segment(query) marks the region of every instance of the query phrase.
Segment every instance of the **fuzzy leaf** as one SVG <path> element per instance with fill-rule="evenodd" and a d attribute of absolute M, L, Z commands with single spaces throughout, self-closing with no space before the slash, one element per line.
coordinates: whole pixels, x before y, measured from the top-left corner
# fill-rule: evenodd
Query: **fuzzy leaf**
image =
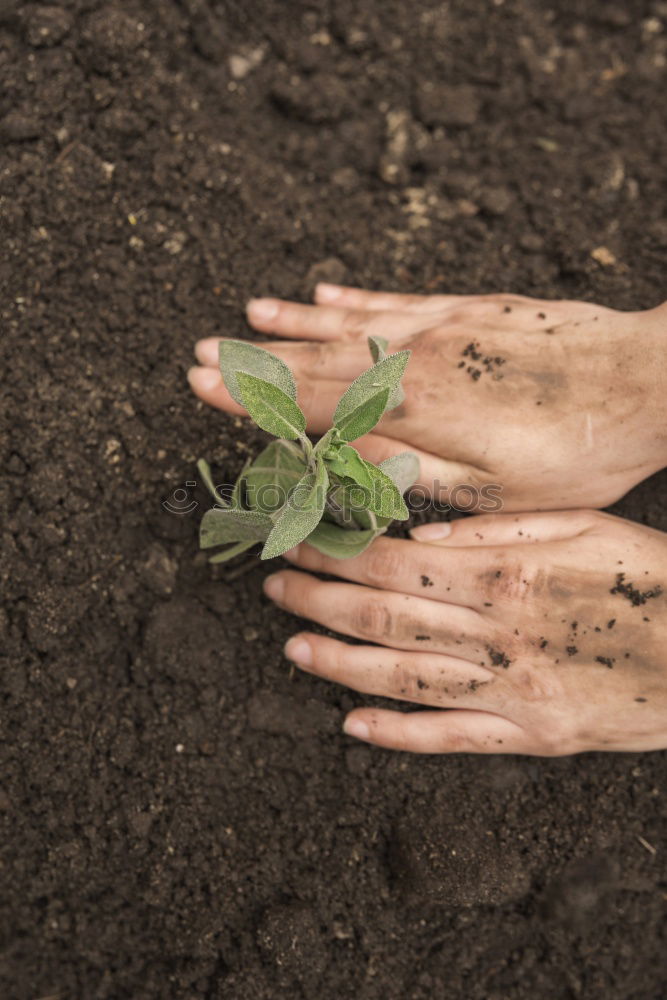
<path fill-rule="evenodd" d="M 257 425 L 262 429 L 280 438 L 297 439 L 303 434 L 306 426 L 306 419 L 296 402 L 278 387 L 253 375 L 238 371 L 236 377 L 242 398 L 242 402 Z"/>
<path fill-rule="evenodd" d="M 268 559 L 280 555 L 306 538 L 321 520 L 324 511 L 328 484 L 328 476 L 323 460 L 317 462 L 316 471 L 307 473 L 294 488 L 278 517 L 261 553 L 261 559 Z"/>
<path fill-rule="evenodd" d="M 264 541 L 270 533 L 273 526 L 272 519 L 267 515 L 259 512 L 242 510 L 213 508 L 205 513 L 200 526 L 200 548 L 208 548 L 232 542 L 247 541 L 251 542 Z"/>
<path fill-rule="evenodd" d="M 371 479 L 371 487 L 366 508 L 379 516 L 399 520 L 407 520 L 409 514 L 401 493 L 388 475 L 370 462 L 365 462 L 366 469 Z"/>
<path fill-rule="evenodd" d="M 356 450 L 349 445 L 342 445 L 332 449 L 329 453 L 325 454 L 325 459 L 328 469 L 340 477 L 351 479 L 360 486 L 371 488 L 371 480 L 364 461 Z"/>
<path fill-rule="evenodd" d="M 399 384 L 410 355 L 410 351 L 402 351 L 385 358 L 363 373 L 353 382 L 341 398 L 334 414 L 333 424 L 341 430 L 341 436 L 348 440 L 352 440 L 358 435 L 354 426 L 354 437 L 349 432 L 350 417 L 381 390 L 388 390 L 384 410 L 388 405 L 389 397 Z M 365 433 L 377 423 L 376 419 L 371 425 L 361 432 Z M 344 433 L 342 427 L 347 428 Z"/>
<path fill-rule="evenodd" d="M 368 343 L 371 355 L 375 363 L 384 360 L 387 356 L 387 349 L 389 342 L 385 337 L 368 337 Z M 399 382 L 390 393 L 386 408 L 387 411 L 395 408 L 401 404 L 405 398 L 405 394 Z"/>
<path fill-rule="evenodd" d="M 284 362 L 268 351 L 251 343 L 239 340 L 221 340 L 219 347 L 219 363 L 224 382 L 233 399 L 238 403 L 245 406 L 237 379 L 237 372 L 244 372 L 266 381 L 280 389 L 293 400 L 297 398 L 295 381 L 290 370 Z"/>
<path fill-rule="evenodd" d="M 286 441 L 273 441 L 263 450 L 245 474 L 247 505 L 252 509 L 273 513 L 284 505 L 291 490 L 302 478 L 306 472 L 306 462 L 298 446 Z"/>
<path fill-rule="evenodd" d="M 209 463 L 203 459 L 197 461 L 197 469 L 206 487 L 217 504 L 223 507 L 227 507 L 231 504 L 218 491 L 213 481 Z"/>
<path fill-rule="evenodd" d="M 390 391 L 385 387 L 366 399 L 358 406 L 338 419 L 336 426 L 341 437 L 347 441 L 355 440 L 370 431 L 378 423 L 386 409 Z"/>
<path fill-rule="evenodd" d="M 391 517 L 384 517 L 377 515 L 372 510 L 357 510 L 354 514 L 354 518 L 357 525 L 360 529 L 378 531 L 385 528 L 395 519 Z"/>
<path fill-rule="evenodd" d="M 314 447 L 314 455 L 324 454 L 328 451 L 335 448 L 341 444 L 338 428 L 332 426 L 320 439 Z"/>
<path fill-rule="evenodd" d="M 412 487 L 419 477 L 420 463 L 416 455 L 410 452 L 402 452 L 385 460 L 379 464 L 379 468 L 393 481 L 400 493 L 403 494 Z"/>
<path fill-rule="evenodd" d="M 230 506 L 235 509 L 242 509 L 244 506 L 245 484 L 245 474 L 250 465 L 250 460 L 247 460 L 244 465 L 234 485 L 231 496 Z"/>
<path fill-rule="evenodd" d="M 208 562 L 217 564 L 226 562 L 238 555 L 246 551 L 257 543 L 260 540 L 251 540 L 239 542 L 210 557 Z"/>
<path fill-rule="evenodd" d="M 384 360 L 389 342 L 386 338 L 378 336 L 373 336 L 368 338 L 368 346 L 374 363 Z"/>
<path fill-rule="evenodd" d="M 389 524 L 394 519 L 390 517 L 382 518 L 367 508 L 372 493 L 368 488 L 360 486 L 350 479 L 336 481 L 327 498 L 326 519 L 331 521 L 347 530 L 376 530 Z"/>
<path fill-rule="evenodd" d="M 311 545 L 324 554 L 336 558 L 350 558 L 361 554 L 381 532 L 370 530 L 358 531 L 348 530 L 322 520 L 306 539 L 307 543 Z"/>

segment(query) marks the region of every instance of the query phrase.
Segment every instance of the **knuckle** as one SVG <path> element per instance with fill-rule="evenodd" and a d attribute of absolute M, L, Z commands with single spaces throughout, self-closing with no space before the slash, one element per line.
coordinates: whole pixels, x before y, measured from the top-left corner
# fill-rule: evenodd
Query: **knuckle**
<path fill-rule="evenodd" d="M 300 375 L 310 375 L 329 370 L 335 353 L 335 344 L 314 342 L 301 345 L 299 352 L 299 362 L 298 367 Z"/>
<path fill-rule="evenodd" d="M 519 562 L 513 562 L 500 561 L 482 575 L 482 582 L 487 593 L 499 598 L 504 598 L 513 601 L 524 596 L 527 584 L 522 581 L 528 580 Z"/>
<path fill-rule="evenodd" d="M 449 326 L 464 326 L 470 319 L 472 310 L 470 306 L 456 306 L 456 307 L 449 309 L 442 320 L 443 325 Z"/>
<path fill-rule="evenodd" d="M 393 580 L 400 574 L 403 567 L 403 558 L 399 552 L 393 544 L 376 540 L 375 544 L 368 549 L 366 557 L 365 573 L 367 581 L 372 584 L 383 585 Z"/>
<path fill-rule="evenodd" d="M 463 752 L 476 749 L 472 744 L 471 737 L 456 725 L 450 722 L 443 734 L 442 749 L 447 752 Z"/>
<path fill-rule="evenodd" d="M 352 340 L 358 339 L 365 334 L 367 326 L 368 318 L 365 312 L 354 310 L 347 311 L 342 320 L 342 334 L 347 338 Z"/>
<path fill-rule="evenodd" d="M 305 379 L 301 379 L 298 384 L 298 399 L 300 407 L 306 414 L 312 410 L 317 389 L 317 383 Z"/>
<path fill-rule="evenodd" d="M 390 636 L 392 632 L 392 615 L 384 600 L 377 598 L 363 598 L 357 605 L 352 614 L 352 624 L 355 630 L 360 636 L 369 638 L 374 637 L 385 638 Z"/>
<path fill-rule="evenodd" d="M 398 662 L 393 669 L 392 683 L 391 687 L 394 694 L 405 700 L 412 701 L 419 701 L 423 700 L 423 696 L 424 682 L 420 680 L 413 666 L 407 663 L 402 662 Z"/>
<path fill-rule="evenodd" d="M 553 579 L 552 573 L 532 564 L 526 557 L 520 561 L 515 559 L 500 558 L 488 569 L 483 572 L 479 579 L 482 590 L 493 599 L 501 600 L 513 603 L 536 599 L 549 594 Z"/>
<path fill-rule="evenodd" d="M 531 667 L 518 670 L 511 679 L 517 692 L 522 700 L 532 703 L 551 703 L 558 693 L 558 686 L 553 677 L 546 671 Z"/>
<path fill-rule="evenodd" d="M 565 726 L 553 720 L 547 725 L 543 725 L 538 732 L 534 733 L 533 740 L 537 752 L 540 756 L 549 757 L 565 756 L 576 752 L 577 747 L 575 741 Z"/>

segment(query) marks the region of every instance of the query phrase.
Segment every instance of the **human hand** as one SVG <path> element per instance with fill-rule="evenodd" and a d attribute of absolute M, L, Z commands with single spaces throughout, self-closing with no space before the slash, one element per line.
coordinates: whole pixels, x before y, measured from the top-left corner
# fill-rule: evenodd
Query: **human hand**
<path fill-rule="evenodd" d="M 443 502 L 463 503 L 465 510 L 484 509 L 485 485 L 499 485 L 504 510 L 524 510 L 606 506 L 667 463 L 667 371 L 664 328 L 667 305 L 646 312 L 625 313 L 582 302 L 537 300 L 513 295 L 396 295 L 319 285 L 314 307 L 269 298 L 248 304 L 249 322 L 258 330 L 290 339 L 263 345 L 284 360 L 295 373 L 300 392 L 299 401 L 315 434 L 328 429 L 336 402 L 352 379 L 368 366 L 367 335 L 380 335 L 390 339 L 390 350 L 410 348 L 413 353 L 403 381 L 407 398 L 401 406 L 387 414 L 372 433 L 354 443 L 366 458 L 376 462 L 409 448 L 421 458 L 420 486 Z M 205 401 L 235 414 L 245 412 L 228 394 L 217 371 L 218 337 L 199 341 L 195 355 L 202 366 L 190 371 L 192 389 Z M 466 484 L 471 491 L 452 490 Z"/>
<path fill-rule="evenodd" d="M 286 556 L 300 569 L 335 575 L 351 582 L 324 582 L 307 573 L 284 570 L 267 578 L 265 593 L 282 608 L 367 643 L 355 645 L 314 633 L 302 633 L 289 640 L 285 654 L 303 670 L 363 692 L 418 704 L 428 711 L 404 713 L 372 708 L 355 709 L 346 719 L 346 732 L 380 746 L 425 753 L 464 752 L 562 755 L 594 750 L 636 751 L 667 748 L 667 535 L 593 510 L 555 513 L 481 516 L 454 521 L 449 536 L 436 537 L 449 526 L 444 522 L 425 525 L 412 531 L 416 540 L 379 539 L 361 556 L 347 560 L 329 559 L 304 543 Z"/>

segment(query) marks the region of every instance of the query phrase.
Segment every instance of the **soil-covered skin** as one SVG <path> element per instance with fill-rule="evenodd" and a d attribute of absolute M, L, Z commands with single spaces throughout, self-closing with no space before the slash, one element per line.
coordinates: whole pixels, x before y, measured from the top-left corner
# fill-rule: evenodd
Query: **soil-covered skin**
<path fill-rule="evenodd" d="M 667 4 L 662 2 L 403 0 L 157 0 L 134 3 L 66 0 L 48 5 L 5 0 L 0 6 L 0 178 L 3 519 L 0 810 L 2 940 L 0 994 L 8 1000 L 142 1000 L 148 998 L 446 1000 L 657 1000 L 665 995 L 665 754 L 542 759 L 406 756 L 354 743 L 339 732 L 344 711 L 366 699 L 288 669 L 280 646 L 299 626 L 260 595 L 266 568 L 253 559 L 215 569 L 197 550 L 197 525 L 207 500 L 194 486 L 196 457 L 206 455 L 231 479 L 263 435 L 196 402 L 184 382 L 195 337 L 215 334 L 248 335 L 240 307 L 252 293 L 305 297 L 319 277 L 399 290 L 514 291 L 551 297 L 578 297 L 625 309 L 651 307 L 664 298 Z M 617 512 L 667 531 L 667 476 L 661 473 L 616 506 Z"/>

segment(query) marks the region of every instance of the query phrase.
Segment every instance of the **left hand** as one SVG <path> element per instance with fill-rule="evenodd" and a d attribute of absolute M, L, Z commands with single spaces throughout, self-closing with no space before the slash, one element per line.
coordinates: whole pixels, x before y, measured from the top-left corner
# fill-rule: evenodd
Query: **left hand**
<path fill-rule="evenodd" d="M 355 709 L 346 719 L 345 732 L 381 746 L 424 753 L 465 752 L 559 755 L 595 750 L 636 751 L 667 748 L 667 534 L 589 510 L 554 513 L 479 516 L 453 522 L 451 534 L 435 537 L 448 526 L 434 523 L 413 530 L 413 540 L 380 538 L 361 556 L 347 560 L 331 560 L 304 543 L 286 556 L 298 568 L 339 576 L 351 583 L 324 582 L 309 574 L 286 570 L 268 577 L 265 592 L 284 609 L 370 644 L 353 645 L 321 635 L 305 632 L 289 640 L 285 654 L 302 669 L 363 692 L 417 704 L 429 710 L 409 713 L 371 708 Z"/>
<path fill-rule="evenodd" d="M 389 340 L 389 353 L 408 348 L 413 352 L 403 379 L 405 402 L 384 415 L 375 429 L 354 442 L 363 457 L 375 463 L 408 449 L 420 459 L 419 487 L 429 496 L 463 510 L 493 511 L 501 489 L 504 510 L 566 509 L 607 506 L 667 463 L 667 368 L 664 363 L 666 303 L 657 309 L 626 313 L 583 302 L 537 300 L 513 295 L 404 295 L 318 285 L 314 306 L 274 299 L 256 300 L 248 304 L 248 320 L 259 332 L 279 335 L 282 339 L 261 345 L 287 363 L 297 379 L 299 401 L 312 433 L 321 434 L 329 429 L 336 404 L 351 381 L 370 366 L 366 337 L 379 334 Z M 195 351 L 200 366 L 189 370 L 190 385 L 203 400 L 234 414 L 246 412 L 228 393 L 218 370 L 219 340 L 213 337 L 198 341 Z"/>

